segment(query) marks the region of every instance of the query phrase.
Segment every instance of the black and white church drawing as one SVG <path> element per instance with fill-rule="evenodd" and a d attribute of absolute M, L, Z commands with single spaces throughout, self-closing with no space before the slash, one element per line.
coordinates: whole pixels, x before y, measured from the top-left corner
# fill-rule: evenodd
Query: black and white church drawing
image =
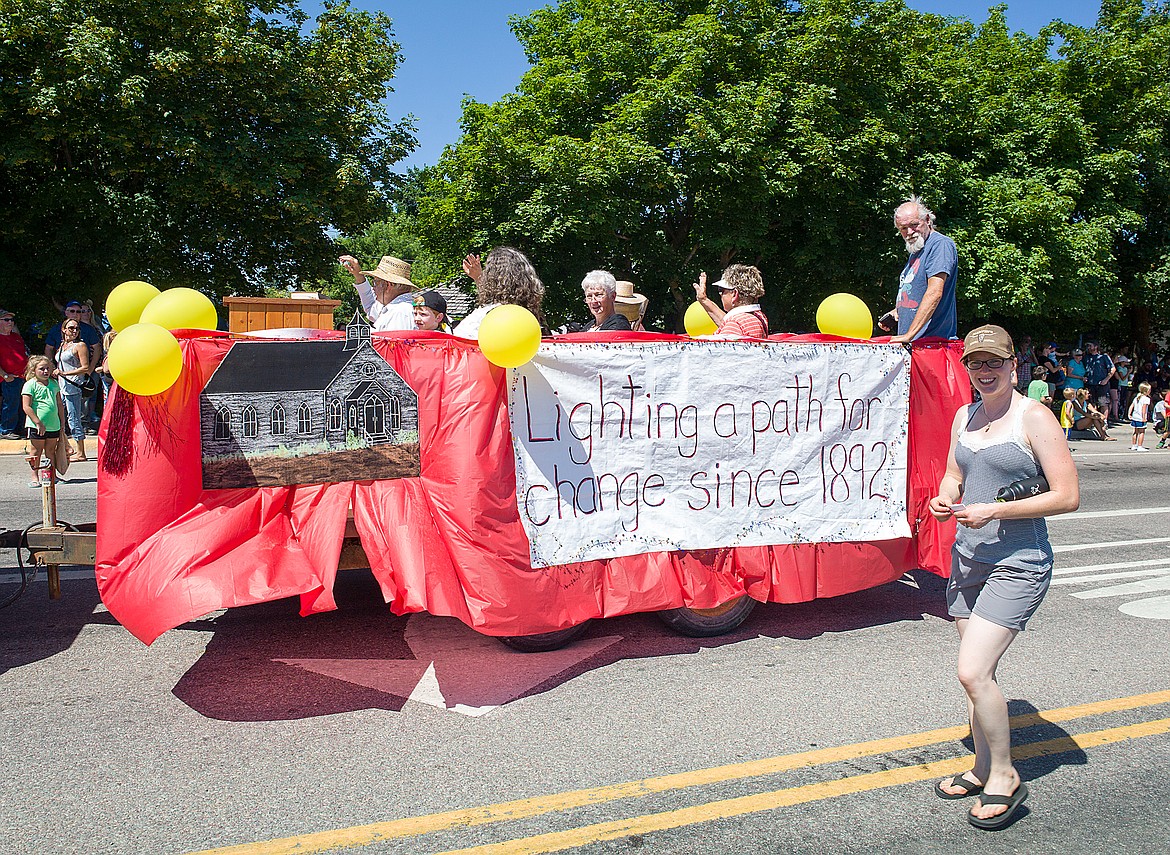
<path fill-rule="evenodd" d="M 371 344 L 371 327 L 357 316 L 346 328 L 346 338 L 299 341 L 236 341 L 200 395 L 200 427 L 205 487 L 209 489 L 407 477 L 419 475 L 419 446 L 418 395 Z"/>

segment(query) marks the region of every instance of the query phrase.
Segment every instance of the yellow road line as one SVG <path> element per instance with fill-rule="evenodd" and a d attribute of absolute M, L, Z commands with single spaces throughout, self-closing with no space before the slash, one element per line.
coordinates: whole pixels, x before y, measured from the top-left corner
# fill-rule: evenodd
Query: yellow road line
<path fill-rule="evenodd" d="M 701 804 L 686 808 L 593 825 L 498 843 L 444 852 L 439 855 L 542 855 L 595 843 L 771 810 L 778 808 L 946 776 L 963 772 L 974 759 L 972 754 L 933 762 L 825 782 Z M 1021 746 L 1013 755 L 1017 759 L 1058 754 L 1157 734 L 1170 733 L 1170 718 Z"/>
<path fill-rule="evenodd" d="M 447 830 L 521 819 L 569 809 L 679 789 L 702 786 L 921 747 L 964 738 L 970 732 L 966 724 L 924 732 L 655 777 L 647 779 L 523 799 L 482 806 L 206 850 L 191 855 L 297 855 L 364 846 L 378 842 Z M 1012 717 L 1011 725 L 1014 730 L 1040 724 L 1067 721 L 1094 715 L 1170 703 L 1170 690 L 1083 704 Z"/>

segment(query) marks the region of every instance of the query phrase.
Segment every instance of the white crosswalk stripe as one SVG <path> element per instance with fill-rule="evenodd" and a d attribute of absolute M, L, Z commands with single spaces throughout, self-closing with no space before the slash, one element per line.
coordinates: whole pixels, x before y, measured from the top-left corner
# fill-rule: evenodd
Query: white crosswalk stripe
<path fill-rule="evenodd" d="M 1150 567 L 1159 565 L 1170 567 L 1170 557 L 1143 561 L 1122 562 L 1068 567 L 1057 566 L 1053 572 L 1054 576 L 1059 576 L 1107 570 L 1123 570 L 1142 567 Z"/>
<path fill-rule="evenodd" d="M 1170 543 L 1170 537 L 1160 537 L 1091 543 L 1053 546 L 1053 551 L 1057 554 L 1076 552 L 1090 549 L 1115 548 L 1166 543 Z"/>
<path fill-rule="evenodd" d="M 1170 566 L 1164 566 L 1157 569 L 1100 574 L 1070 578 L 1054 578 L 1050 584 L 1054 586 L 1086 583 L 1091 582 L 1106 581 L 1142 577 L 1156 577 L 1164 574 L 1170 579 Z"/>
<path fill-rule="evenodd" d="M 1148 579 L 1086 591 L 1076 592 L 1071 595 L 1081 599 L 1090 599 L 1146 593 L 1165 590 L 1170 590 L 1170 573 L 1156 578 Z"/>

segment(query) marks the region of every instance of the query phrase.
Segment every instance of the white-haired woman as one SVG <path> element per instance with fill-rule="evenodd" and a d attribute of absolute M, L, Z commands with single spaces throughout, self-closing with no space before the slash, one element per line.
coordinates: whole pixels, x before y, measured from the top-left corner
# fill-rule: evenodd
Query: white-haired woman
<path fill-rule="evenodd" d="M 569 332 L 622 331 L 628 331 L 632 329 L 628 319 L 616 311 L 617 281 L 611 273 L 603 270 L 594 270 L 586 274 L 581 284 L 586 306 L 593 318 L 591 322 L 584 324 L 573 324 L 569 326 Z"/>

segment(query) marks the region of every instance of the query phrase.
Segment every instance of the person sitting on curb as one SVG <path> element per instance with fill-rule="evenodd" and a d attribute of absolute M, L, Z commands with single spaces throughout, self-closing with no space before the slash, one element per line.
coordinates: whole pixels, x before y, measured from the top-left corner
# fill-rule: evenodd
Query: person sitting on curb
<path fill-rule="evenodd" d="M 1112 437 L 1107 435 L 1105 416 L 1094 407 L 1089 401 L 1089 391 L 1086 387 L 1075 390 L 1075 397 L 1073 401 L 1073 427 L 1077 430 L 1093 431 L 1102 441 L 1117 441 Z"/>

